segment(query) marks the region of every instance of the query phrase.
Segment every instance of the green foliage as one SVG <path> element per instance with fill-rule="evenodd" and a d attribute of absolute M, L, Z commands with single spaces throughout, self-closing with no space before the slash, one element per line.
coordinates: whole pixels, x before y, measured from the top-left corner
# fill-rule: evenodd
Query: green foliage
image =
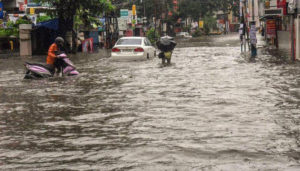
<path fill-rule="evenodd" d="M 202 36 L 203 33 L 202 32 L 200 29 L 198 29 L 191 35 L 194 37 L 198 37 Z"/>
<path fill-rule="evenodd" d="M 238 16 L 239 12 L 239 2 L 241 1 L 237 0 L 214 0 L 216 4 L 217 10 L 219 10 L 223 11 L 223 12 L 228 14 L 231 11 L 233 11 L 233 14 L 236 16 Z"/>
<path fill-rule="evenodd" d="M 44 16 L 39 16 L 37 19 L 37 23 L 43 22 L 46 21 L 50 20 L 53 18 L 50 16 L 46 15 Z"/>
<path fill-rule="evenodd" d="M 15 24 L 17 27 L 21 24 L 31 24 L 33 23 L 29 20 L 27 20 L 25 19 L 21 18 L 17 20 Z"/>
<path fill-rule="evenodd" d="M 11 36 L 18 37 L 19 33 L 18 29 L 14 28 L 9 28 L 5 29 L 1 28 L 0 31 L 0 37 L 10 37 Z"/>
<path fill-rule="evenodd" d="M 22 19 L 24 18 L 20 18 L 15 22 L 17 23 L 15 23 L 11 21 L 7 22 L 6 25 L 7 28 L 1 28 L 0 31 L 0 37 L 8 37 L 12 36 L 17 37 L 19 36 L 19 25 L 22 24 L 32 24 L 30 20 Z"/>
<path fill-rule="evenodd" d="M 184 0 L 186 1 L 181 1 L 180 8 L 179 7 L 180 16 L 182 16 L 184 18 L 191 17 L 195 20 L 197 20 L 202 17 L 208 14 L 210 14 L 216 9 L 215 7 L 215 3 L 211 0 L 210 1 L 204 0 L 206 1 L 200 0 Z"/>
<path fill-rule="evenodd" d="M 15 27 L 15 23 L 11 21 L 8 21 L 6 24 L 7 29 L 8 28 L 12 28 Z"/>
<path fill-rule="evenodd" d="M 191 17 L 195 20 L 197 20 L 200 18 L 202 18 L 207 15 L 213 16 L 214 12 L 220 11 L 220 10 L 227 14 L 232 10 L 234 15 L 238 17 L 239 9 L 239 0 L 182 0 L 180 4 L 180 10 L 179 8 L 180 16 L 184 18 Z"/>
<path fill-rule="evenodd" d="M 209 34 L 211 30 L 213 30 L 217 29 L 217 22 L 216 18 L 215 18 L 211 16 L 205 16 L 204 19 L 204 30 L 205 34 Z"/>
<path fill-rule="evenodd" d="M 153 28 L 149 30 L 148 30 L 146 34 L 147 38 L 151 41 L 152 44 L 155 44 L 156 40 L 161 36 L 159 34 L 156 29 L 156 32 L 154 28 Z"/>
<path fill-rule="evenodd" d="M 110 1 L 104 0 L 35 0 L 35 2 L 40 3 L 45 3 L 49 5 L 49 6 L 54 8 L 57 9 L 53 11 L 52 15 L 60 17 L 62 19 L 67 19 L 65 20 L 72 18 L 74 15 L 79 14 L 81 19 L 82 18 L 88 20 L 90 16 L 91 17 L 96 17 L 100 16 L 103 12 L 108 12 L 114 10 L 114 6 L 112 5 Z"/>

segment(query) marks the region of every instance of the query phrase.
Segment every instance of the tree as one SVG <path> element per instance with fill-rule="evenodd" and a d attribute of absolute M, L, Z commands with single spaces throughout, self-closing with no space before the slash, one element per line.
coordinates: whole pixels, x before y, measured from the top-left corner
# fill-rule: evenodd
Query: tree
<path fill-rule="evenodd" d="M 213 1 L 201 0 L 182 0 L 179 7 L 180 16 L 184 18 L 191 17 L 195 20 L 200 20 L 198 19 L 207 15 L 212 15 L 212 11 L 213 13 L 215 10 L 215 4 Z"/>
<path fill-rule="evenodd" d="M 235 16 L 238 16 L 239 10 L 239 2 L 241 1 L 237 0 L 214 0 L 218 8 L 217 9 L 222 11 L 227 14 L 232 11 Z"/>
<path fill-rule="evenodd" d="M 91 19 L 93 19 L 93 17 L 99 17 L 103 12 L 107 12 L 112 11 L 114 7 L 111 5 L 110 1 L 104 0 L 35 0 L 36 2 L 44 4 L 48 4 L 48 5 L 56 10 L 52 11 L 52 15 L 58 17 L 59 21 L 59 32 L 60 36 L 65 37 L 66 33 L 73 30 L 74 22 L 74 16 L 77 14 L 81 16 L 78 16 L 82 19 L 84 24 L 86 25 L 90 24 Z"/>

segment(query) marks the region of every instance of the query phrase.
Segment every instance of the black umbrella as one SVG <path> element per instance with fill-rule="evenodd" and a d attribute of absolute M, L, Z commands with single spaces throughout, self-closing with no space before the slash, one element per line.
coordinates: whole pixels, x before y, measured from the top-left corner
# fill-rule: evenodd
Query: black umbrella
<path fill-rule="evenodd" d="M 165 36 L 163 37 L 161 37 L 159 41 L 158 40 L 157 45 L 158 49 L 162 51 L 162 52 L 166 52 L 173 51 L 177 44 L 174 40 L 174 38 L 173 37 Z"/>

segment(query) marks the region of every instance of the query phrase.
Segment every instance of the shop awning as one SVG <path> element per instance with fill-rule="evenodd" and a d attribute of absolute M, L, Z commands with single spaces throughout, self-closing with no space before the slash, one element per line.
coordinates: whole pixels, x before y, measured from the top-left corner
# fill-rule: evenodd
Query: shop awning
<path fill-rule="evenodd" d="M 58 30 L 59 28 L 59 23 L 58 19 L 52 19 L 54 20 L 50 20 L 43 22 L 38 23 L 37 22 L 36 27 L 40 28 L 38 27 L 43 27 L 54 30 Z"/>

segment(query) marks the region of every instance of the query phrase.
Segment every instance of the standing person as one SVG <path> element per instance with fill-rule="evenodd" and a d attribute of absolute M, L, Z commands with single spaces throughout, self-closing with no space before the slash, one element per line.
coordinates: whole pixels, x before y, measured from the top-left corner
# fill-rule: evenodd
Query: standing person
<path fill-rule="evenodd" d="M 253 57 L 253 58 L 257 56 L 257 50 L 256 46 L 257 42 L 256 33 L 256 27 L 255 22 L 251 22 L 250 35 L 251 51 L 251 57 Z"/>
<path fill-rule="evenodd" d="M 240 40 L 241 48 L 241 52 L 243 52 L 244 40 L 245 30 L 244 32 L 245 28 L 244 30 L 244 24 L 242 23 L 241 22 L 239 30 Z M 245 50 L 246 52 L 246 49 Z"/>
<path fill-rule="evenodd" d="M 261 34 L 264 38 L 265 34 L 265 29 L 263 25 L 262 28 Z"/>
<path fill-rule="evenodd" d="M 58 58 L 57 54 L 62 51 L 63 51 L 64 41 L 65 40 L 61 37 L 57 37 L 55 40 L 55 41 L 50 47 L 48 51 L 48 54 L 46 62 L 47 62 L 47 67 L 52 70 L 50 71 L 54 74 L 55 73 L 55 69 L 57 69 L 57 73 L 60 73 L 60 64 L 55 60 Z"/>

